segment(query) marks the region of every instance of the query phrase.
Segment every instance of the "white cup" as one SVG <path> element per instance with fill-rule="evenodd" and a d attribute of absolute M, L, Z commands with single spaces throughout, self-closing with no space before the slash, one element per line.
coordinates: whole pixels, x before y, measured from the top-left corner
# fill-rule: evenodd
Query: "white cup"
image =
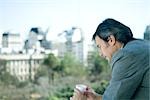
<path fill-rule="evenodd" d="M 86 85 L 82 84 L 78 84 L 76 85 L 76 89 L 77 89 L 81 92 L 83 93 L 87 91 L 88 89 L 88 87 Z"/>

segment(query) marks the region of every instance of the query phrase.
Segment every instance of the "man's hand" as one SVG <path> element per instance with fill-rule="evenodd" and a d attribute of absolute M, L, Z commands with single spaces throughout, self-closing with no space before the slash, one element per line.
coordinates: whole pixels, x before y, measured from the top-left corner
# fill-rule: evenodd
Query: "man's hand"
<path fill-rule="evenodd" d="M 73 97 L 70 98 L 70 100 L 87 100 L 87 96 L 83 93 L 82 94 L 79 90 L 75 89 L 74 90 Z"/>
<path fill-rule="evenodd" d="M 86 96 L 87 96 L 87 100 L 102 100 L 102 96 L 96 93 L 92 88 L 88 87 L 88 91 L 85 92 Z"/>
<path fill-rule="evenodd" d="M 79 90 L 75 88 L 74 90 L 73 97 L 70 98 L 70 100 L 102 100 L 102 99 L 101 95 L 97 94 L 92 88 L 88 87 L 87 91 L 83 92 L 85 93 L 79 91 Z"/>

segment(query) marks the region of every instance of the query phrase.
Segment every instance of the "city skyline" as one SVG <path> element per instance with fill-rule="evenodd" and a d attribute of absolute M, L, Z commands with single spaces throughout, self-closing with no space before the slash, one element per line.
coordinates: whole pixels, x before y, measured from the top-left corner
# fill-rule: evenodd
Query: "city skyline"
<path fill-rule="evenodd" d="M 91 36 L 95 31 L 98 24 L 102 21 L 107 18 L 114 18 L 119 21 L 130 27 L 133 32 L 134 37 L 139 38 L 143 38 L 144 32 L 146 28 L 146 26 L 150 24 L 149 17 L 150 19 L 150 15 L 148 12 L 150 9 L 149 5 L 149 0 L 107 0 L 103 1 L 97 0 L 47 0 L 29 0 L 31 1 L 23 0 L 0 0 L 0 23 L 1 21 L 0 28 L 0 34 L 7 31 L 13 31 L 19 33 L 21 33 L 22 38 L 24 39 L 28 36 L 29 30 L 33 27 L 40 27 L 45 31 L 49 27 L 48 40 L 56 40 L 58 34 L 64 31 L 65 30 L 70 30 L 73 26 L 81 28 L 84 33 L 85 39 L 85 41 L 91 41 Z"/>

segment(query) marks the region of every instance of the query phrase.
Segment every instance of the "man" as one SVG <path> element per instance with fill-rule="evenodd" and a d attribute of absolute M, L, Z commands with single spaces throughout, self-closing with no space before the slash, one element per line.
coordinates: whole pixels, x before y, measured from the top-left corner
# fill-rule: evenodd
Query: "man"
<path fill-rule="evenodd" d="M 133 38 L 133 35 L 130 29 L 130 28 L 119 22 L 113 19 L 108 18 L 101 23 L 100 23 L 96 31 L 93 36 L 93 41 L 94 39 L 99 50 L 100 55 L 109 61 L 112 69 L 112 77 L 109 84 L 104 93 L 102 97 L 102 100 L 149 100 L 149 92 L 150 86 L 149 87 L 150 76 L 149 72 L 150 73 L 149 69 L 150 67 L 149 62 L 150 62 L 149 58 L 150 48 L 150 43 L 147 41 Z M 81 92 L 77 89 L 75 89 L 74 94 L 72 98 L 72 100 L 83 100 L 82 98 L 89 100 L 101 100 L 101 95 L 100 97 L 97 93 L 96 94 L 92 88 L 90 88 L 84 93 Z"/>

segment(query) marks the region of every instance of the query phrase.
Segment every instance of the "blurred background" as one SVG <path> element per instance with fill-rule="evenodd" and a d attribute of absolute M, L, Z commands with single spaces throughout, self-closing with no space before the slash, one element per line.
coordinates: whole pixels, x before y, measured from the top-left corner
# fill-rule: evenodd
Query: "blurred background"
<path fill-rule="evenodd" d="M 113 18 L 121 22 L 130 27 L 133 32 L 133 36 L 137 38 L 150 40 L 150 6 L 149 8 L 150 0 L 0 0 L 0 100 L 68 100 L 73 94 L 73 90 L 76 84 L 84 84 L 92 86 L 98 94 L 103 94 L 104 91 L 108 84 L 111 77 L 111 70 L 107 61 L 100 57 L 92 40 L 92 36 L 96 29 L 99 23 L 100 23 L 107 18 Z"/>

